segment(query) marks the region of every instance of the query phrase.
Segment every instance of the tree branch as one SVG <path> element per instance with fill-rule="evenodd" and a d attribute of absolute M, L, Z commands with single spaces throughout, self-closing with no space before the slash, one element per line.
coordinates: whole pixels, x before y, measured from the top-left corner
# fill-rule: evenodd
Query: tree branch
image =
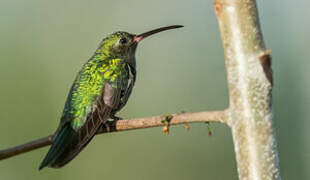
<path fill-rule="evenodd" d="M 130 120 L 109 121 L 106 126 L 102 126 L 97 132 L 97 136 L 99 134 L 129 130 L 140 129 L 170 125 L 174 125 L 190 123 L 209 122 L 218 122 L 222 123 L 226 122 L 228 115 L 228 110 L 224 110 L 224 111 L 202 112 L 187 113 L 175 114 L 164 116 L 157 116 L 146 118 L 142 118 Z M 43 147 L 50 145 L 52 143 L 54 135 L 53 134 L 30 142 L 0 151 L 0 160 L 4 159 L 24 153 L 30 151 Z"/>
<path fill-rule="evenodd" d="M 230 114 L 227 123 L 231 127 L 238 168 L 239 179 L 243 180 L 254 179 L 264 179 L 272 180 L 281 179 L 279 167 L 277 147 L 272 124 L 271 98 L 272 82 L 272 75 L 270 51 L 265 48 L 259 22 L 258 13 L 255 0 L 214 0 L 215 9 L 218 20 L 222 38 L 226 61 L 226 66 L 227 70 L 230 102 Z"/>

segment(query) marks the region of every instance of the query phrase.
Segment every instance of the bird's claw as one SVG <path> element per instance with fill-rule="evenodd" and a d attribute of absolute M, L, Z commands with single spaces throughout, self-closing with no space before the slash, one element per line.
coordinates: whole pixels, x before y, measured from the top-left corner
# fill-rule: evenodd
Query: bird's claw
<path fill-rule="evenodd" d="M 103 126 L 105 126 L 106 131 L 109 132 L 111 131 L 110 127 L 108 123 L 104 123 Z"/>
<path fill-rule="evenodd" d="M 112 115 L 109 117 L 115 121 L 120 120 L 124 119 L 123 118 L 113 115 Z"/>

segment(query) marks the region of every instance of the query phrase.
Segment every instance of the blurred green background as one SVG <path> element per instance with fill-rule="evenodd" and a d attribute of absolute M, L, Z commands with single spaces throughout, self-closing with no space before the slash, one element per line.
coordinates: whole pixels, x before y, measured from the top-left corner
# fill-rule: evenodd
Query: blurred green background
<path fill-rule="evenodd" d="M 134 91 L 127 105 L 119 115 L 125 118 L 134 118 L 186 111 L 222 110 L 228 106 L 228 93 L 223 51 L 212 0 L 196 0 L 192 1 L 168 0 L 93 1 L 71 0 L 64 1 L 30 0 L 0 0 L 0 11 L 0 150 L 9 147 L 53 133 L 58 125 L 59 119 L 68 91 L 75 76 L 80 67 L 92 54 L 103 37 L 117 30 L 139 33 L 165 25 L 182 24 L 185 28 L 159 34 L 144 41 L 137 50 L 137 57 L 138 78 Z M 192 124 L 188 133 L 183 126 L 172 127 L 170 136 L 164 135 L 161 128 L 156 128 L 108 134 L 97 136 L 79 156 L 62 169 L 45 169 L 39 173 L 37 169 L 48 148 L 44 148 L 5 160 L 0 162 L 0 180 L 19 180 L 23 179 L 40 180 L 96 179 L 123 180 L 160 180 L 176 179 L 180 180 L 197 179 L 237 179 L 236 167 L 232 139 L 229 128 L 221 124 L 212 124 L 213 136 L 208 138 L 207 128 L 202 124 Z M 308 61 L 309 51 L 309 1 L 277 1 L 259 1 L 258 5 L 266 46 L 272 50 L 275 85 L 273 95 L 275 126 L 280 156 L 281 172 L 283 179 L 310 179 L 310 151 L 309 132 L 310 102 L 309 65 Z"/>

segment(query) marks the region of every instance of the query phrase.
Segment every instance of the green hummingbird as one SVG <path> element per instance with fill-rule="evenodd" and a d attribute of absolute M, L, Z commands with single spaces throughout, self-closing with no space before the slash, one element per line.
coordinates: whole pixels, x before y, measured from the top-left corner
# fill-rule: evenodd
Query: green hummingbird
<path fill-rule="evenodd" d="M 172 29 L 184 27 L 180 25 L 174 25 L 156 29 L 137 35 L 125 32 L 116 32 L 108 36 L 102 40 L 94 54 L 83 66 L 77 75 L 67 98 L 61 118 L 60 125 L 56 131 L 54 140 L 47 154 L 40 165 L 39 170 L 47 166 L 55 168 L 59 168 L 65 165 L 69 162 L 91 141 L 99 127 L 103 125 L 110 119 L 120 119 L 114 115 L 124 107 L 132 91 L 136 78 L 136 66 L 135 53 L 138 43 L 145 38 L 156 33 Z"/>

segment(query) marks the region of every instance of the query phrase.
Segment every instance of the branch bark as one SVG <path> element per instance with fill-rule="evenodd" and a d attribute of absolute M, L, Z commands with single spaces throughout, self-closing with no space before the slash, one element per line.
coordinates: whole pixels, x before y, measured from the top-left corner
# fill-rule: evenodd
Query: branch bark
<path fill-rule="evenodd" d="M 97 136 L 99 134 L 130 130 L 148 128 L 154 127 L 176 125 L 181 124 L 205 122 L 219 122 L 224 123 L 227 119 L 227 110 L 222 111 L 204 112 L 185 113 L 175 114 L 164 116 L 157 116 L 146 118 L 142 118 L 130 120 L 126 120 L 110 121 L 106 126 L 102 126 L 97 132 Z M 14 156 L 43 147 L 50 145 L 53 141 L 54 134 L 48 136 L 14 147 L 0 151 L 0 160 L 8 158 Z"/>
<path fill-rule="evenodd" d="M 238 168 L 239 179 L 245 180 L 252 179 L 263 180 L 276 179 L 281 179 L 280 174 L 277 149 L 272 124 L 271 100 L 272 80 L 271 60 L 270 51 L 266 50 L 260 28 L 258 14 L 255 0 L 214 0 L 215 11 L 217 16 L 222 38 L 224 48 L 228 78 L 230 105 L 230 113 L 227 122 L 231 128 Z"/>

